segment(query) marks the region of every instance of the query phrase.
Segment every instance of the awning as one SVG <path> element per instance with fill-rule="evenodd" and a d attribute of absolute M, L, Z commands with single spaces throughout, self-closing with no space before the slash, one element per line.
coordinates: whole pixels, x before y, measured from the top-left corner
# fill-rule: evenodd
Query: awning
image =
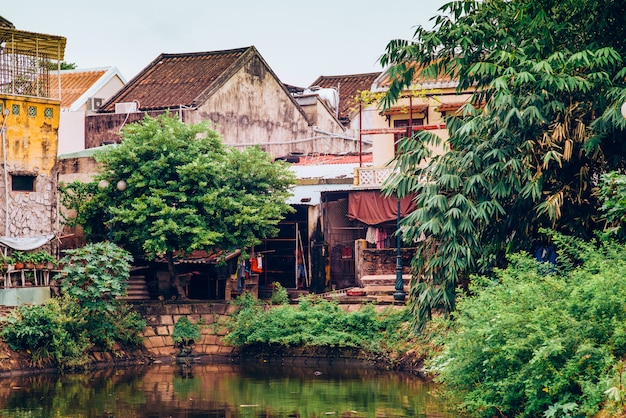
<path fill-rule="evenodd" d="M 41 235 L 32 237 L 16 237 L 0 236 L 0 244 L 5 246 L 16 250 L 23 251 L 33 250 L 38 248 L 44 245 L 54 238 L 56 234 L 49 234 L 45 235 Z"/>
<path fill-rule="evenodd" d="M 356 219 L 368 225 L 376 225 L 390 221 L 397 220 L 398 214 L 398 200 L 394 197 L 385 197 L 381 195 L 380 191 L 360 191 L 349 193 L 348 198 L 348 218 L 352 220 Z M 417 208 L 411 196 L 400 199 L 401 218 L 405 216 Z"/>

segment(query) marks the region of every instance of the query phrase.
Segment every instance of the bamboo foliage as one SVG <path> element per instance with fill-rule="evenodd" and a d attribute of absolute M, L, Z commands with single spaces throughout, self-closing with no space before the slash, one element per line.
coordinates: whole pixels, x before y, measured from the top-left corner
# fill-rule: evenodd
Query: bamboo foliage
<path fill-rule="evenodd" d="M 428 145 L 438 141 L 434 134 L 423 131 L 403 143 L 394 163 L 399 169 L 386 185 L 386 193 L 415 194 L 418 209 L 403 220 L 404 239 L 409 242 L 424 236 L 412 265 L 415 278 L 410 298 L 418 327 L 436 310 L 453 310 L 456 288 L 475 272 L 486 272 L 505 263 L 505 253 L 522 249 L 530 250 L 540 228 L 547 226 L 583 236 L 589 235 L 596 222 L 598 206 L 592 182 L 608 169 L 626 169 L 625 120 L 619 116 L 619 108 L 626 99 L 626 47 L 618 39 L 626 39 L 626 17 L 619 2 L 604 0 L 594 2 L 570 1 L 548 4 L 538 0 L 522 2 L 464 0 L 443 5 L 431 31 L 418 26 L 412 41 L 391 41 L 380 62 L 389 69 L 391 85 L 382 103 L 389 108 L 410 84 L 416 67 L 431 76 L 445 75 L 459 81 L 458 91 L 474 90 L 472 101 L 457 114 L 446 117 L 451 151 L 439 156 L 428 155 Z M 415 181 L 427 177 L 428 183 Z"/>

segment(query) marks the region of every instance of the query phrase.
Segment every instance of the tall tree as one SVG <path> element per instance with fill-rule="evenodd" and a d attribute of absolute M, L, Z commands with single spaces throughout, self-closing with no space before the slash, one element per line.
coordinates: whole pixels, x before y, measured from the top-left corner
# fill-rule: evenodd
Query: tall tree
<path fill-rule="evenodd" d="M 106 187 L 99 188 L 92 185 L 89 189 L 94 195 L 79 209 L 79 224 L 92 226 L 88 231 L 95 237 L 103 230 L 93 226 L 108 221 L 112 229 L 113 240 L 136 252 L 141 251 L 149 260 L 161 255 L 167 259 L 171 279 L 182 298 L 184 294 L 177 279 L 173 256 L 178 252 L 184 254 L 197 249 L 220 249 L 225 250 L 250 247 L 259 244 L 261 239 L 277 234 L 276 226 L 290 208 L 286 202 L 295 179 L 285 163 L 272 161 L 267 153 L 255 146 L 240 150 L 223 145 L 220 137 L 207 123 L 185 124 L 173 116 L 165 114 L 154 118 L 147 116 L 139 123 L 126 125 L 123 129 L 121 144 L 107 148 L 96 156 L 103 170 L 93 181 Z M 115 187 L 121 180 L 124 187 Z"/>
<path fill-rule="evenodd" d="M 431 133 L 424 131 L 403 142 L 395 162 L 399 170 L 387 186 L 387 192 L 417 195 L 418 209 L 404 220 L 403 237 L 409 242 L 424 234 L 427 238 L 420 246 L 413 263 L 416 280 L 410 292 L 418 326 L 429 318 L 433 309 L 453 310 L 456 286 L 474 272 L 485 272 L 502 263 L 506 253 L 520 249 L 529 249 L 540 228 L 545 226 L 584 237 L 594 229 L 599 206 L 594 191 L 599 175 L 612 169 L 623 170 L 626 164 L 626 122 L 618 112 L 626 97 L 626 43 L 626 1 L 544 0 L 460 0 L 443 5 L 431 31 L 419 26 L 411 41 L 395 40 L 389 43 L 380 63 L 389 67 L 391 85 L 382 104 L 389 107 L 416 78 L 432 79 L 444 75 L 458 81 L 458 91 L 476 90 L 471 104 L 465 106 L 459 115 L 447 117 L 450 151 L 440 156 L 430 155 L 428 145 L 442 141 Z"/>

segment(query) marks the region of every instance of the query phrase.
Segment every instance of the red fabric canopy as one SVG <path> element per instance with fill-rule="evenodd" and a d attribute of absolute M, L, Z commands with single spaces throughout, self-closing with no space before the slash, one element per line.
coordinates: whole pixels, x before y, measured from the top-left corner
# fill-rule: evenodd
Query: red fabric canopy
<path fill-rule="evenodd" d="M 385 197 L 381 195 L 380 191 L 360 191 L 348 193 L 348 218 L 352 220 L 356 219 L 368 225 L 377 225 L 381 223 L 390 221 L 397 220 L 398 199 L 394 197 Z M 400 208 L 402 217 L 415 210 L 416 206 L 411 196 L 400 199 Z"/>

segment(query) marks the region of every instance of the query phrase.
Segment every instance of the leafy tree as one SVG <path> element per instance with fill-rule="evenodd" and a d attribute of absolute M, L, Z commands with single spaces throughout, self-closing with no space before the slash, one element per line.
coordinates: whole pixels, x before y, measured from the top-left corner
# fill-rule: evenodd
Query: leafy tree
<path fill-rule="evenodd" d="M 416 78 L 449 77 L 458 81 L 458 91 L 475 91 L 471 103 L 462 108 L 460 114 L 447 117 L 450 151 L 442 155 L 431 155 L 429 146 L 442 142 L 435 134 L 424 131 L 403 142 L 395 162 L 399 170 L 386 187 L 387 193 L 416 194 L 418 209 L 404 220 L 403 238 L 410 242 L 426 236 L 413 261 L 416 280 L 411 290 L 411 302 L 419 325 L 429 318 L 433 309 L 454 310 L 456 285 L 467 280 L 471 272 L 489 272 L 493 267 L 506 265 L 506 254 L 521 249 L 529 249 L 540 228 L 547 227 L 587 238 L 596 226 L 599 205 L 593 189 L 602 173 L 612 170 L 623 170 L 626 162 L 625 121 L 618 110 L 626 98 L 624 57 L 626 53 L 626 2 L 603 0 L 590 2 L 579 0 L 554 1 L 462 0 L 443 5 L 431 31 L 418 26 L 412 41 L 394 40 L 389 43 L 380 63 L 389 68 L 391 84 L 382 105 L 389 107 Z"/>
<path fill-rule="evenodd" d="M 295 178 L 284 163 L 272 161 L 268 155 L 257 146 L 240 150 L 223 145 L 221 139 L 208 123 L 186 124 L 169 114 L 153 117 L 148 116 L 140 123 L 126 125 L 122 131 L 123 141 L 119 145 L 108 147 L 96 156 L 103 169 L 93 182 L 107 187 L 88 187 L 93 196 L 79 207 L 78 221 L 97 237 L 105 232 L 103 224 L 108 222 L 113 231 L 113 239 L 130 250 L 144 254 L 149 260 L 161 255 L 167 259 L 171 280 L 182 298 L 184 293 L 177 277 L 174 261 L 175 255 L 188 253 L 197 249 L 229 249 L 250 247 L 277 233 L 277 225 L 285 213 L 291 210 L 286 201 Z M 125 187 L 115 187 L 123 179 Z"/>

